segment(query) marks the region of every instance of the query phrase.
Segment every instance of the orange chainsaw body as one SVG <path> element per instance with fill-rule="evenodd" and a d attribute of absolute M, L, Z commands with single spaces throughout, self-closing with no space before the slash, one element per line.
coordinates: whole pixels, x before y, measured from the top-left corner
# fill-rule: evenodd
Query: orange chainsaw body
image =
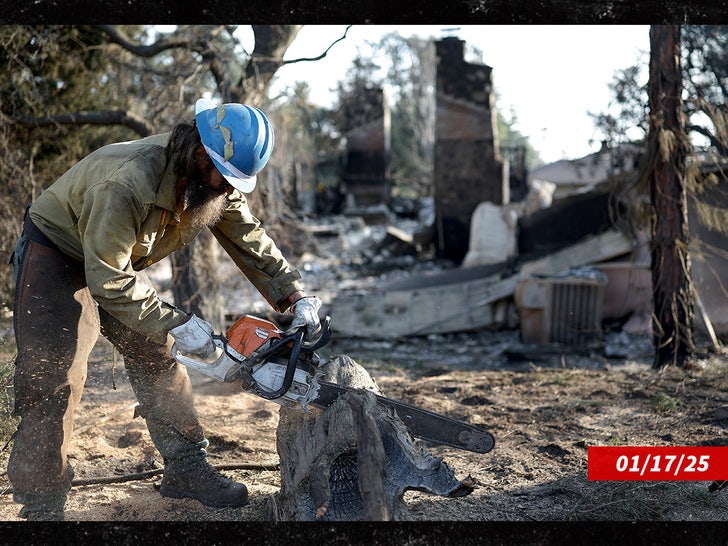
<path fill-rule="evenodd" d="M 241 355 L 247 358 L 257 350 L 264 344 L 270 340 L 281 339 L 282 330 L 281 332 L 274 323 L 251 315 L 244 315 L 228 328 L 226 334 L 227 340 L 227 344 Z"/>

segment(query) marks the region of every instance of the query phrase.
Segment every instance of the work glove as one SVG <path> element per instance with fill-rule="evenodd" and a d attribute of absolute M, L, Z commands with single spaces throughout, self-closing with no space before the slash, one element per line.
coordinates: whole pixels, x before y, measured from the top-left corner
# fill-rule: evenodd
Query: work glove
<path fill-rule="evenodd" d="M 290 309 L 294 316 L 291 324 L 286 333 L 292 333 L 297 331 L 304 326 L 305 328 L 304 340 L 309 340 L 314 337 L 317 332 L 320 328 L 320 320 L 318 312 L 322 304 L 321 300 L 314 296 L 307 296 L 298 300 Z"/>
<path fill-rule="evenodd" d="M 212 335 L 213 331 L 212 325 L 193 314 L 187 322 L 170 330 L 170 334 L 174 338 L 177 349 L 183 353 L 204 357 L 208 357 L 215 353 L 216 349 Z"/>

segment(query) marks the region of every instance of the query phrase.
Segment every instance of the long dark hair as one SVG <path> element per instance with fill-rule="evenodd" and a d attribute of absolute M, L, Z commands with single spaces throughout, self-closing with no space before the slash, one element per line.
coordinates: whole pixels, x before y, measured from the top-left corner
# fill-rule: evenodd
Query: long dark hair
<path fill-rule="evenodd" d="M 170 147 L 171 158 L 175 165 L 176 173 L 179 178 L 185 178 L 194 172 L 195 167 L 194 156 L 194 151 L 197 146 L 201 145 L 201 141 L 199 133 L 196 126 L 196 121 L 184 122 L 177 124 L 172 131 L 169 145 Z"/>

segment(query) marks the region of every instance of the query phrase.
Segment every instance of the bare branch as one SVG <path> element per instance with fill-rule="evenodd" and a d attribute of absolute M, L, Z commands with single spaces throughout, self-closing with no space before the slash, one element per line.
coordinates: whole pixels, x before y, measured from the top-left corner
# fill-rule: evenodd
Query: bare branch
<path fill-rule="evenodd" d="M 216 51 L 209 47 L 206 47 L 199 52 L 203 59 L 207 64 L 212 75 L 217 85 L 218 89 L 225 101 L 229 99 L 228 93 L 229 83 L 224 64 Z"/>
<path fill-rule="evenodd" d="M 152 478 L 163 473 L 164 469 L 153 469 L 146 471 L 124 475 L 77 479 L 73 480 L 71 486 L 76 487 L 95 485 L 102 485 L 119 483 L 123 483 L 131 481 L 140 481 Z M 268 463 L 228 463 L 213 465 L 216 470 L 247 470 L 276 471 L 280 469 L 280 464 L 276 462 Z M 13 494 L 13 489 L 7 488 L 1 491 L 0 495 L 8 495 Z"/>
<path fill-rule="evenodd" d="M 103 33 L 108 37 L 110 42 L 115 43 L 135 55 L 142 57 L 149 58 L 169 49 L 189 47 L 192 42 L 190 39 L 177 38 L 172 39 L 165 37 L 152 44 L 146 45 L 133 41 L 116 27 L 112 25 L 95 25 L 94 28 Z"/>
<path fill-rule="evenodd" d="M 143 137 L 148 136 L 151 132 L 151 126 L 144 120 L 140 119 L 125 111 L 121 110 L 111 110 L 113 111 L 91 112 L 81 112 L 51 116 L 37 117 L 23 116 L 10 119 L 14 123 L 27 128 L 67 125 L 112 125 L 117 124 L 127 126 Z"/>
<path fill-rule="evenodd" d="M 301 58 L 284 61 L 283 60 L 283 64 L 292 64 L 300 62 L 315 61 L 320 60 L 326 57 L 329 51 L 339 42 L 345 39 L 349 30 L 353 25 L 348 25 L 345 30 L 343 35 L 339 38 L 330 44 L 329 46 L 323 53 L 316 57 L 305 58 Z"/>
<path fill-rule="evenodd" d="M 714 146 L 718 152 L 723 155 L 727 152 L 726 148 L 720 139 L 716 138 L 714 134 L 706 127 L 701 125 L 694 124 L 686 125 L 686 130 L 688 133 L 693 132 L 697 133 L 707 138 L 712 146 Z"/>
<path fill-rule="evenodd" d="M 230 88 L 230 99 L 239 102 L 247 102 L 254 104 L 261 102 L 273 76 L 284 63 L 283 56 L 302 26 L 298 25 L 252 25 L 255 41 L 255 46 L 247 65 L 236 85 Z"/>

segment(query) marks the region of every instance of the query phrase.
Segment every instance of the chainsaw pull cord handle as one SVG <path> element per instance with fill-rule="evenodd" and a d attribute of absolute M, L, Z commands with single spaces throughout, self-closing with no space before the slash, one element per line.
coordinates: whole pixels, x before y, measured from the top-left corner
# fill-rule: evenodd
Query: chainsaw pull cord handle
<path fill-rule="evenodd" d="M 276 391 L 270 391 L 263 388 L 256 382 L 251 386 L 256 394 L 268 400 L 273 400 L 284 396 L 290 388 L 294 377 L 295 371 L 305 332 L 304 330 L 300 330 L 292 334 L 282 338 L 258 356 L 258 360 L 262 361 L 276 352 L 283 346 L 293 340 L 291 351 L 282 386 Z"/>

